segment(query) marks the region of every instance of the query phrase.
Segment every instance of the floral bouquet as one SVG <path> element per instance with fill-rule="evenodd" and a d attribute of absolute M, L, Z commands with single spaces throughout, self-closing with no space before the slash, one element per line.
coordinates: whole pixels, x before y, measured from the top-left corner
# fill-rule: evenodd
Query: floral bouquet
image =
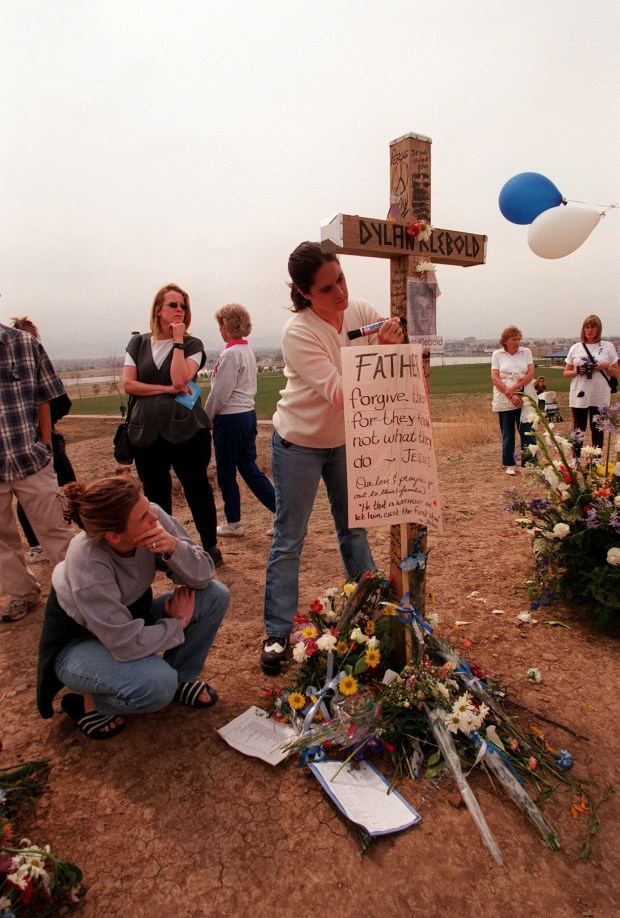
<path fill-rule="evenodd" d="M 407 605 L 392 602 L 393 585 L 382 572 L 365 572 L 358 582 L 331 589 L 295 619 L 293 655 L 298 665 L 286 690 L 271 688 L 264 693 L 264 702 L 270 715 L 291 721 L 298 733 L 286 746 L 288 752 L 300 754 L 300 766 L 330 756 L 352 760 L 379 755 L 388 756 L 399 774 L 437 779 L 447 771 L 453 776 L 489 850 L 500 864 L 500 853 L 461 769 L 479 766 L 489 773 L 528 817 L 551 848 L 559 848 L 558 837 L 537 806 L 560 783 L 573 792 L 573 804 L 589 815 L 587 846 L 597 827 L 594 807 L 585 780 L 567 776 L 573 758 L 567 750 L 554 749 L 536 726 L 524 731 L 506 711 L 506 694 L 474 663 L 467 661 L 446 644 L 421 614 Z M 530 681 L 541 681 L 532 667 Z M 533 800 L 526 787 L 537 795 Z"/>
<path fill-rule="evenodd" d="M 530 398 L 536 414 L 534 425 L 535 442 L 527 449 L 538 462 L 533 473 L 545 490 L 544 496 L 529 499 L 512 488 L 505 493 L 506 509 L 521 514 L 517 522 L 531 533 L 535 566 L 530 588 L 533 612 L 541 605 L 549 605 L 554 598 L 585 601 L 589 604 L 593 620 L 601 626 L 613 619 L 620 609 L 620 455 L 612 459 L 612 437 L 617 436 L 620 426 L 620 406 L 602 407 L 593 422 L 607 435 L 604 448 L 582 446 L 580 458 L 574 457 L 573 446 L 584 438 L 580 431 L 574 431 L 565 438 L 557 434 L 553 426 Z"/>
<path fill-rule="evenodd" d="M 79 868 L 54 856 L 49 845 L 41 846 L 32 845 L 29 839 L 23 837 L 17 844 L 14 840 L 14 824 L 22 819 L 36 794 L 40 793 L 47 779 L 49 768 L 47 759 L 7 768 L 0 769 L 0 918 L 15 918 L 20 915 L 32 915 L 47 914 L 59 908 L 77 904 L 82 874 Z"/>

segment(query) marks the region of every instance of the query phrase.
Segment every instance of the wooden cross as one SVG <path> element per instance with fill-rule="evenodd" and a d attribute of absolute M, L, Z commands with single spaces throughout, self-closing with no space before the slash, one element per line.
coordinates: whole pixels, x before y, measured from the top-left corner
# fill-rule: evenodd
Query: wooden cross
<path fill-rule="evenodd" d="M 415 276 L 416 265 L 421 261 L 430 261 L 436 264 L 467 266 L 484 264 L 486 255 L 486 236 L 458 231 L 434 228 L 430 239 L 424 242 L 408 234 L 406 228 L 409 223 L 423 221 L 431 223 L 431 138 L 410 133 L 390 142 L 390 195 L 398 195 L 402 223 L 372 218 L 338 214 L 323 223 L 321 229 L 321 248 L 325 251 L 390 259 L 391 298 L 391 316 L 407 317 L 407 278 Z M 416 539 L 422 551 L 426 551 L 427 529 L 411 523 L 391 526 L 390 541 L 390 573 L 401 587 L 403 594 L 410 591 L 412 607 L 425 611 L 425 572 L 414 571 L 408 577 L 400 568 L 400 561 L 409 554 Z M 424 374 L 430 391 L 430 350 L 423 351 Z"/>

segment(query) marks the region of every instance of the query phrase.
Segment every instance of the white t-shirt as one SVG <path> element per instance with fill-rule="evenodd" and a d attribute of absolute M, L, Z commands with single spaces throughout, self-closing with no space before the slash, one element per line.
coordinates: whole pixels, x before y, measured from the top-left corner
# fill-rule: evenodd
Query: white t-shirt
<path fill-rule="evenodd" d="M 600 371 L 594 371 L 591 380 L 584 375 L 579 375 L 571 379 L 569 398 L 569 407 L 574 408 L 602 407 L 610 404 L 611 394 L 610 387 Z M 610 342 L 602 341 L 587 345 L 592 356 L 596 362 L 605 363 L 611 366 L 618 362 L 618 356 L 614 345 Z M 564 363 L 577 367 L 585 365 L 589 360 L 583 343 L 577 341 L 570 349 Z M 607 376 L 610 376 L 609 372 L 605 371 Z"/>
<path fill-rule="evenodd" d="M 509 354 L 504 348 L 493 351 L 491 365 L 492 370 L 498 370 L 501 382 L 508 387 L 514 386 L 516 382 L 527 374 L 528 366 L 533 363 L 533 356 L 530 349 L 520 346 L 514 355 Z M 505 394 L 501 392 L 497 387 L 493 386 L 492 411 L 497 412 L 515 410 L 515 406 Z M 521 418 L 523 422 L 532 420 L 533 411 L 526 402 Z M 525 393 L 537 399 L 533 381 L 523 388 Z"/>

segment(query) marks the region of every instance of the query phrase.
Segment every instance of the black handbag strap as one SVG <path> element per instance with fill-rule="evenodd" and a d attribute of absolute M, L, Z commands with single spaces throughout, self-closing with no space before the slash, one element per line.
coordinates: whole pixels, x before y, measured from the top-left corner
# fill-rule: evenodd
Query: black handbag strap
<path fill-rule="evenodd" d="M 130 394 L 128 397 L 127 412 L 125 420 L 125 424 L 129 424 L 130 419 L 132 411 L 135 401 L 135 396 Z"/>
<path fill-rule="evenodd" d="M 587 344 L 584 342 L 582 342 L 584 348 L 589 357 L 591 362 L 596 363 L 596 361 L 591 353 L 588 348 Z M 611 390 L 612 384 L 611 380 L 603 370 L 599 370 L 599 371 L 607 383 L 610 387 Z"/>

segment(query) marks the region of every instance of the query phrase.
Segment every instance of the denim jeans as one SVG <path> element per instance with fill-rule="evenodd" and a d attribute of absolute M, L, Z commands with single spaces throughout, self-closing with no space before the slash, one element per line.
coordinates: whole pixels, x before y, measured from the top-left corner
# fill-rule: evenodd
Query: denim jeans
<path fill-rule="evenodd" d="M 245 483 L 256 497 L 271 513 L 275 513 L 275 494 L 273 485 L 264 473 L 258 468 L 256 447 L 257 425 L 256 414 L 254 410 L 236 413 L 217 415 L 214 420 L 213 439 L 215 450 L 218 485 L 222 493 L 226 520 L 230 523 L 240 522 L 241 516 L 240 494 L 236 476 L 238 471 Z"/>
<path fill-rule="evenodd" d="M 154 712 L 166 706 L 173 700 L 179 681 L 192 681 L 200 675 L 209 650 L 228 607 L 230 595 L 226 586 L 214 580 L 206 588 L 196 590 L 194 616 L 184 632 L 184 643 L 164 653 L 163 658 L 153 655 L 126 662 L 117 661 L 96 637 L 74 640 L 58 654 L 55 666 L 57 676 L 64 685 L 77 693 L 93 693 L 98 711 L 105 715 Z M 157 621 L 164 616 L 164 600 L 173 594 L 169 592 L 156 598 L 151 608 L 151 617 Z"/>
<path fill-rule="evenodd" d="M 532 423 L 520 423 L 521 408 L 516 409 L 498 412 L 499 422 L 502 438 L 502 464 L 507 467 L 515 466 L 516 429 L 519 431 L 521 452 L 536 441 L 532 433 Z M 523 466 L 526 460 L 522 459 Z"/>
<path fill-rule="evenodd" d="M 309 448 L 291 444 L 285 446 L 281 437 L 274 431 L 272 438 L 272 471 L 276 494 L 275 532 L 267 564 L 264 611 L 265 629 L 268 636 L 283 638 L 290 634 L 293 616 L 298 609 L 299 577 L 301 555 L 311 513 L 321 477 L 325 483 L 337 534 L 339 546 L 347 577 L 352 578 L 366 570 L 376 570 L 365 529 L 348 527 L 346 459 L 344 446 L 332 448 Z"/>

